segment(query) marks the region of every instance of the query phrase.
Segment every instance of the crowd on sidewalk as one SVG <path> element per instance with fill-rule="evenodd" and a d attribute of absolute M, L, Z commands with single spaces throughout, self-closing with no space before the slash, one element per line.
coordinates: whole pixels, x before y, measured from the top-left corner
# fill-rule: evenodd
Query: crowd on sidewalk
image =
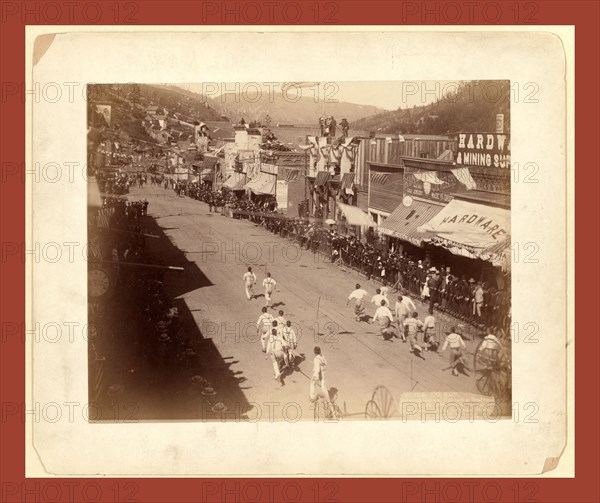
<path fill-rule="evenodd" d="M 264 197 L 256 202 L 244 197 L 238 198 L 233 192 L 222 190 L 214 191 L 195 183 L 185 184 L 181 190 L 191 197 L 208 203 L 211 211 L 230 211 L 234 218 L 246 219 L 282 237 L 294 240 L 299 246 L 315 253 L 323 253 L 333 262 L 354 270 L 389 287 L 395 292 L 405 292 L 422 299 L 430 305 L 463 321 L 487 329 L 503 328 L 505 331 L 510 324 L 510 277 L 491 278 L 485 277 L 478 271 L 455 273 L 450 265 L 434 263 L 407 252 L 382 251 L 371 242 L 365 242 L 352 234 L 342 234 L 317 222 L 302 218 L 289 218 L 277 212 L 274 198 Z"/>

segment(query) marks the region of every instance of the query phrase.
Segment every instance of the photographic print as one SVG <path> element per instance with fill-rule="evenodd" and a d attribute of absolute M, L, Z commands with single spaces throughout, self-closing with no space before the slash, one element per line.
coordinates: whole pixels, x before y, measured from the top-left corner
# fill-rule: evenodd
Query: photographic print
<path fill-rule="evenodd" d="M 129 417 L 139 421 L 316 422 L 396 420 L 424 420 L 433 411 L 450 421 L 511 419 L 512 411 L 511 276 L 511 84 L 510 80 L 420 81 L 401 80 L 349 82 L 232 82 L 96 84 L 87 85 L 87 216 L 90 257 L 88 264 L 88 401 L 96 406 L 90 421 L 109 422 Z"/>
<path fill-rule="evenodd" d="M 34 55 L 31 73 L 31 154 L 29 248 L 35 253 L 28 265 L 32 280 L 28 317 L 32 327 L 27 410 L 31 410 L 28 474 L 65 475 L 279 476 L 524 475 L 556 469 L 568 434 L 569 283 L 570 143 L 566 87 L 572 77 L 563 52 L 572 50 L 572 31 L 560 28 L 557 35 L 528 27 L 509 32 L 490 29 L 310 28 L 173 28 L 83 29 L 62 33 L 35 26 L 27 41 Z M 64 456 L 64 437 L 75 456 Z"/>

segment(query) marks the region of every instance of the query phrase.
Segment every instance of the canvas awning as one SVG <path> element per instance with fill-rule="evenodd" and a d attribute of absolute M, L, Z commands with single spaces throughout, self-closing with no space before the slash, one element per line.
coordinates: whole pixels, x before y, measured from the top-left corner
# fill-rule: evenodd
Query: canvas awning
<path fill-rule="evenodd" d="M 275 186 L 276 178 L 273 174 L 267 173 L 261 171 L 258 176 L 254 178 L 244 185 L 244 188 L 250 190 L 256 194 L 266 194 L 275 195 Z"/>
<path fill-rule="evenodd" d="M 349 205 L 342 203 L 338 203 L 338 207 L 350 225 L 355 225 L 371 227 L 375 227 L 376 225 L 372 218 L 364 211 L 357 207 Z"/>
<path fill-rule="evenodd" d="M 330 173 L 326 171 L 318 171 L 317 174 L 315 182 L 315 187 L 324 186 L 328 181 L 330 177 Z"/>
<path fill-rule="evenodd" d="M 347 193 L 353 194 L 353 189 L 355 173 L 345 173 L 342 178 L 341 185 L 341 189 Z"/>
<path fill-rule="evenodd" d="M 424 239 L 431 236 L 431 233 L 417 231 L 419 227 L 428 222 L 442 210 L 445 206 L 429 202 L 414 200 L 410 206 L 399 205 L 379 227 L 381 233 L 407 241 L 419 246 Z"/>
<path fill-rule="evenodd" d="M 300 170 L 295 168 L 284 167 L 283 170 L 283 175 L 286 182 L 292 182 L 296 181 L 300 179 Z"/>
<path fill-rule="evenodd" d="M 243 173 L 235 172 L 223 183 L 223 187 L 233 191 L 244 190 L 244 186 L 246 183 L 246 175 Z"/>
<path fill-rule="evenodd" d="M 443 246 L 455 254 L 487 260 L 499 265 L 502 256 L 510 246 L 510 210 L 501 208 L 454 199 L 428 222 L 418 229 L 433 233 L 432 242 Z"/>

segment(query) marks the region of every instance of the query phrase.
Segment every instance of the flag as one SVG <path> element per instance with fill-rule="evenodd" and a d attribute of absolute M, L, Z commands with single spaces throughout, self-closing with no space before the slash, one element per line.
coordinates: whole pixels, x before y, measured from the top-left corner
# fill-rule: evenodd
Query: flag
<path fill-rule="evenodd" d="M 437 176 L 437 172 L 433 171 L 422 171 L 417 173 L 412 173 L 416 178 L 424 183 L 434 184 L 435 185 L 439 185 L 445 183 Z"/>
<path fill-rule="evenodd" d="M 462 168 L 457 168 L 450 170 L 459 182 L 466 186 L 467 190 L 472 190 L 477 188 L 476 183 L 467 167 L 460 167 Z"/>

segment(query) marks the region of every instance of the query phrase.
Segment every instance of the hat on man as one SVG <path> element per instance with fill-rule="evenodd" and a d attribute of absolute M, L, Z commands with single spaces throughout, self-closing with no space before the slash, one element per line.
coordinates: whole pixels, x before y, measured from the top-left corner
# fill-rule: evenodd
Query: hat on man
<path fill-rule="evenodd" d="M 472 278 L 470 278 L 468 282 L 471 283 L 475 283 L 475 280 Z"/>

